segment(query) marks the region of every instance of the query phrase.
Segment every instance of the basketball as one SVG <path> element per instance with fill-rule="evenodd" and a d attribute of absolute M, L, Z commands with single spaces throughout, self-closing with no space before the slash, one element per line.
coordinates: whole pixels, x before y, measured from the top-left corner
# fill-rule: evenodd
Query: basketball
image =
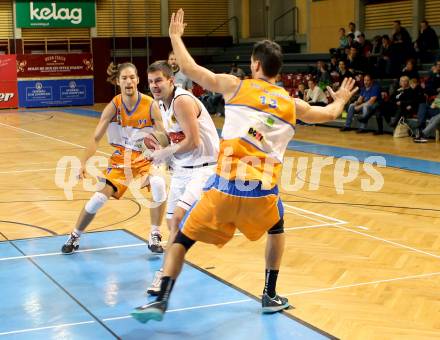
<path fill-rule="evenodd" d="M 154 132 L 148 134 L 143 140 L 143 143 L 146 149 L 154 151 L 160 147 L 164 148 L 170 144 L 169 141 L 168 136 L 164 133 L 156 131 L 152 131 Z"/>

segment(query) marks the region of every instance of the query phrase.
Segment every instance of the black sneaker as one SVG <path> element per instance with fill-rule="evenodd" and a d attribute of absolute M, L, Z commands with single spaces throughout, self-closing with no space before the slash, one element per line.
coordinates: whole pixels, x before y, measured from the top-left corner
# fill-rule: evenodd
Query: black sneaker
<path fill-rule="evenodd" d="M 151 252 L 156 253 L 163 253 L 164 251 L 163 246 L 162 248 L 161 241 L 162 237 L 160 233 L 156 232 L 152 232 L 150 235 L 148 242 L 148 247 Z"/>
<path fill-rule="evenodd" d="M 345 127 L 340 128 L 340 131 L 343 132 L 351 131 L 351 128 L 349 127 L 343 126 Z"/>
<path fill-rule="evenodd" d="M 288 299 L 277 295 L 276 294 L 274 298 L 270 298 L 268 294 L 264 294 L 262 298 L 262 312 L 265 313 L 274 313 L 280 311 L 289 307 Z"/>
<path fill-rule="evenodd" d="M 64 254 L 71 254 L 79 248 L 79 243 L 80 235 L 79 237 L 76 233 L 72 232 L 69 237 L 69 238 L 63 246 L 62 245 L 61 252 Z"/>
<path fill-rule="evenodd" d="M 163 273 L 162 271 L 156 271 L 152 282 L 150 286 L 148 288 L 146 292 L 148 294 L 153 296 L 157 296 L 158 295 L 160 291 Z"/>
<path fill-rule="evenodd" d="M 130 314 L 133 318 L 142 323 L 148 322 L 149 320 L 162 321 L 164 315 L 167 308 L 167 302 L 164 300 L 160 301 L 156 301 L 136 308 Z"/>

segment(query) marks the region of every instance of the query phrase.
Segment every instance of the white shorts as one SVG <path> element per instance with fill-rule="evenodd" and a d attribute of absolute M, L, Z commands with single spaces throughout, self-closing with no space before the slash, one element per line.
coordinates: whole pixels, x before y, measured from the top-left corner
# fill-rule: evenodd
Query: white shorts
<path fill-rule="evenodd" d="M 208 178 L 215 173 L 216 165 L 205 166 L 205 167 L 186 169 L 188 168 L 178 168 L 174 170 L 171 179 L 168 197 L 166 218 L 171 220 L 176 206 L 183 208 L 185 210 L 189 210 L 196 201 L 200 199 L 203 189 Z"/>

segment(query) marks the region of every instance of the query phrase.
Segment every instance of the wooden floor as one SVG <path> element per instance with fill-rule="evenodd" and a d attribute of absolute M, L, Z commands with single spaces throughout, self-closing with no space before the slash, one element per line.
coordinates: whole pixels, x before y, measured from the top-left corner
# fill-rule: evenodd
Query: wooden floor
<path fill-rule="evenodd" d="M 334 177 L 340 175 L 334 164 L 324 167 L 320 176 L 313 174 L 311 164 L 316 155 L 289 151 L 287 156 L 309 158 L 309 165 L 305 171 L 291 174 L 291 183 L 304 180 L 304 187 L 290 192 L 281 187 L 286 213 L 285 224 L 287 239 L 283 262 L 278 282 L 278 293 L 287 295 L 295 308 L 288 312 L 302 320 L 335 336 L 344 339 L 440 339 L 440 176 L 395 168 L 376 168 L 384 178 L 383 188 L 373 193 L 361 190 L 361 180 L 369 179 L 361 164 L 358 177 L 344 187 L 344 194 L 337 194 L 334 183 Z M 4 109 L 0 114 L 0 141 L 3 147 L 0 153 L 0 240 L 64 234 L 70 232 L 80 210 L 91 195 L 80 182 L 72 188 L 72 201 L 58 184 L 68 181 L 70 169 L 56 168 L 63 156 L 78 156 L 97 123 L 95 118 L 52 111 L 19 113 Z M 264 238 L 256 242 L 250 242 L 238 235 L 221 250 L 200 243 L 189 252 L 188 260 L 227 281 L 255 295 L 260 295 L 264 281 Z M 357 135 L 351 132 L 344 134 L 333 128 L 299 126 L 296 138 L 305 141 L 435 161 L 440 161 L 440 143 L 414 144 L 409 138 L 394 139 L 390 136 Z M 129 193 L 122 201 L 110 200 L 87 230 L 127 229 L 143 237 L 148 233 L 149 218 L 148 209 L 138 204 Z M 99 155 L 105 156 L 113 150 L 103 140 L 99 149 Z"/>

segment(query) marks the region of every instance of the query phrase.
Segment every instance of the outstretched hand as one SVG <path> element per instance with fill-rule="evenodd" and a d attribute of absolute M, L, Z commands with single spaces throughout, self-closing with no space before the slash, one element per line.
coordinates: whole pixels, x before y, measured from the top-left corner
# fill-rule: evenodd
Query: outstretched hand
<path fill-rule="evenodd" d="M 172 14 L 169 27 L 169 37 L 174 36 L 181 37 L 187 24 L 185 23 L 184 22 L 184 12 L 182 8 L 181 8 L 176 12 L 178 13 L 172 13 Z"/>
<path fill-rule="evenodd" d="M 331 87 L 327 86 L 327 89 L 334 100 L 335 101 L 342 101 L 344 104 L 348 102 L 351 97 L 358 91 L 358 87 L 354 87 L 355 85 L 355 80 L 352 78 L 344 78 L 341 85 L 339 89 L 338 89 L 335 93 Z"/>

